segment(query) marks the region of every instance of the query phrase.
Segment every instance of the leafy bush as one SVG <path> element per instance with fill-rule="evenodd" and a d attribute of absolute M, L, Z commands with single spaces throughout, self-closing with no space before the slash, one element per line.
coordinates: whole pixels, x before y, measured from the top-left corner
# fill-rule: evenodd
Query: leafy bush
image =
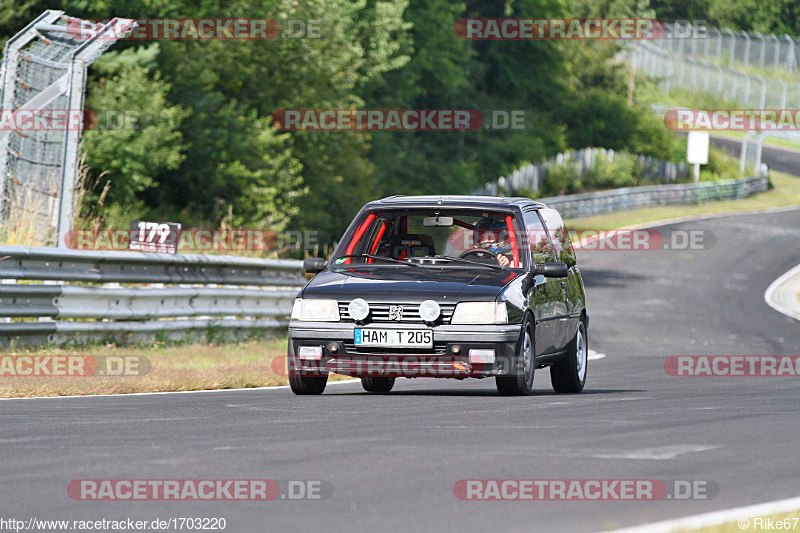
<path fill-rule="evenodd" d="M 616 154 L 612 161 L 601 156 L 596 159 L 594 167 L 587 175 L 588 179 L 586 181 L 587 188 L 596 189 L 603 189 L 618 188 L 634 186 L 638 184 L 638 164 L 634 155 L 624 154 Z"/>
<path fill-rule="evenodd" d="M 740 174 L 739 160 L 730 156 L 729 152 L 710 147 L 709 154 L 708 165 L 701 166 L 700 181 L 710 181 L 722 179 L 733 179 L 741 177 Z"/>
<path fill-rule="evenodd" d="M 577 165 L 573 162 L 569 161 L 551 167 L 547 172 L 540 189 L 540 196 L 556 196 L 562 194 L 574 194 L 580 192 L 583 188 L 578 171 Z"/>

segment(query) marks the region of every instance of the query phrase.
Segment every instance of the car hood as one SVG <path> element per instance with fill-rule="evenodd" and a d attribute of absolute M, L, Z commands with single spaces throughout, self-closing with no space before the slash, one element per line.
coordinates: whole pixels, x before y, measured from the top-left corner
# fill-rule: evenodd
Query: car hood
<path fill-rule="evenodd" d="M 354 266 L 343 268 L 336 268 L 319 273 L 308 283 L 303 292 L 302 297 L 342 299 L 364 298 L 369 301 L 384 301 L 411 302 L 432 299 L 436 300 L 443 299 L 455 302 L 467 300 L 493 300 L 504 287 L 520 274 L 507 270 L 502 271 L 486 269 L 480 270 L 454 268 L 444 269 L 425 267 L 418 268 L 408 267 L 370 267 Z"/>

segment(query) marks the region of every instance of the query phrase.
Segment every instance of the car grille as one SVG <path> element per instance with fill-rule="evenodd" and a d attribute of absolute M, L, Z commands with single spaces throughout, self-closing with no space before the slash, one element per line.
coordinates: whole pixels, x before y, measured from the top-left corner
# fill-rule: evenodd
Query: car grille
<path fill-rule="evenodd" d="M 344 342 L 344 346 L 347 354 L 370 355 L 391 355 L 400 353 L 405 354 L 443 355 L 446 353 L 447 343 L 434 341 L 433 348 L 390 348 L 374 347 L 370 346 L 366 347 L 356 347 L 355 343 Z"/>
<path fill-rule="evenodd" d="M 370 312 L 364 323 L 424 323 L 419 314 L 419 304 L 403 304 L 373 303 L 369 302 Z M 439 319 L 435 322 L 438 324 L 449 324 L 455 309 L 455 304 L 443 304 L 439 303 L 441 312 Z M 349 301 L 341 301 L 338 303 L 339 307 L 340 320 L 343 322 L 354 322 L 347 312 Z M 403 307 L 402 318 L 400 321 L 389 319 L 389 309 L 390 305 L 400 305 Z"/>

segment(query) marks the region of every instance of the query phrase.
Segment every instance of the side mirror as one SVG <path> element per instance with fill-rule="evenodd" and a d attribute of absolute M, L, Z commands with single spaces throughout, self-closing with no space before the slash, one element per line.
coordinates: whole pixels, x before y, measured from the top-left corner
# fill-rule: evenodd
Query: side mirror
<path fill-rule="evenodd" d="M 542 264 L 535 264 L 532 272 L 536 275 L 543 275 L 546 277 L 562 278 L 567 277 L 569 268 L 565 263 L 557 262 L 547 262 Z"/>
<path fill-rule="evenodd" d="M 303 263 L 303 268 L 306 273 L 310 273 L 315 274 L 320 272 L 324 270 L 327 266 L 327 261 L 321 258 L 306 258 Z"/>

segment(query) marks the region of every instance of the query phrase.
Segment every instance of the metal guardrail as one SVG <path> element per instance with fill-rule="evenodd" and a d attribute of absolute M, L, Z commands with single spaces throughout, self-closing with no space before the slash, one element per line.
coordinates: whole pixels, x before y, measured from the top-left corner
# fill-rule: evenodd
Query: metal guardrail
<path fill-rule="evenodd" d="M 573 163 L 578 174 L 593 170 L 596 166 L 599 159 L 611 162 L 617 157 L 631 157 L 630 154 L 602 148 L 591 147 L 577 150 L 572 150 L 561 153 L 543 162 L 521 166 L 508 175 L 486 184 L 473 192 L 478 195 L 500 195 L 503 190 L 516 190 L 525 189 L 537 193 L 553 168 L 566 163 Z M 647 182 L 670 183 L 689 174 L 690 166 L 684 162 L 668 162 L 645 156 L 640 155 L 635 157 L 638 167 L 640 178 Z"/>
<path fill-rule="evenodd" d="M 142 340 L 155 337 L 177 341 L 189 334 L 218 331 L 227 336 L 248 333 L 261 333 L 286 327 L 295 295 L 305 281 L 301 261 L 273 260 L 223 256 L 152 254 L 133 252 L 97 252 L 0 245 L 0 344 L 82 343 L 108 340 L 121 341 Z"/>
<path fill-rule="evenodd" d="M 645 207 L 658 206 L 689 205 L 709 201 L 744 198 L 769 189 L 769 178 L 766 170 L 753 177 L 695 183 L 647 186 L 616 189 L 607 191 L 537 199 L 550 207 L 559 210 L 563 218 L 580 218 Z"/>

